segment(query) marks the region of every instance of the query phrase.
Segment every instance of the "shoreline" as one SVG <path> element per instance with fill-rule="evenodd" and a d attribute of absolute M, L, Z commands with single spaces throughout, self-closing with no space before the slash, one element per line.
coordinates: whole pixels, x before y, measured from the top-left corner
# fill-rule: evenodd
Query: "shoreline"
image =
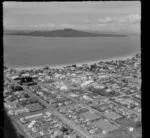
<path fill-rule="evenodd" d="M 60 64 L 56 65 L 58 64 L 54 65 L 45 65 L 35 66 L 23 67 L 11 66 L 13 67 L 9 66 L 11 67 L 7 66 L 7 67 L 11 69 L 22 70 L 26 70 L 37 69 L 41 69 L 45 67 L 60 69 L 60 68 L 64 68 L 64 67 L 73 65 L 82 66 L 84 64 L 90 65 L 92 64 L 96 64 L 94 63 L 98 64 L 97 63 L 102 61 L 103 62 L 107 61 L 122 60 L 129 59 L 131 58 L 138 53 L 142 53 L 140 52 L 136 52 L 131 55 L 124 56 L 120 57 L 115 57 L 104 59 L 98 59 L 89 61 L 79 62 L 64 64 Z"/>

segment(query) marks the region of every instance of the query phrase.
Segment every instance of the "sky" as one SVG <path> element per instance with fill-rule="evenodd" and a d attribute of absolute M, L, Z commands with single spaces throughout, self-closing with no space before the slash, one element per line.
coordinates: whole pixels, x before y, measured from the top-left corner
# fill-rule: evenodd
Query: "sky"
<path fill-rule="evenodd" d="M 141 5 L 140 1 L 119 1 L 89 2 L 91 1 L 85 2 L 9 2 L 5 1 L 3 4 L 3 23 L 4 29 L 13 30 L 51 30 L 65 28 L 82 29 L 87 30 L 91 30 L 114 31 L 127 31 L 140 33 L 141 13 Z"/>

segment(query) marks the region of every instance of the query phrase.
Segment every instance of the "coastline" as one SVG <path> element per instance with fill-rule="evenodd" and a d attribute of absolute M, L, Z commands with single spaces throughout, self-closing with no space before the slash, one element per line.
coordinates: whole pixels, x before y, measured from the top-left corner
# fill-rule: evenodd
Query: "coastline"
<path fill-rule="evenodd" d="M 64 67 L 73 65 L 82 66 L 83 64 L 92 65 L 90 64 L 95 64 L 96 62 L 96 64 L 101 61 L 103 62 L 107 61 L 122 60 L 129 59 L 133 57 L 136 53 L 140 53 L 141 52 L 136 52 L 131 55 L 124 56 L 118 57 L 109 58 L 105 59 L 100 59 L 88 61 L 82 62 L 78 62 L 65 64 L 51 65 L 44 65 L 36 66 L 22 67 L 18 67 L 14 66 L 10 67 L 12 66 L 8 67 L 9 68 L 19 70 L 26 70 L 37 69 L 41 69 L 45 67 L 54 68 L 59 69 L 64 68 Z"/>

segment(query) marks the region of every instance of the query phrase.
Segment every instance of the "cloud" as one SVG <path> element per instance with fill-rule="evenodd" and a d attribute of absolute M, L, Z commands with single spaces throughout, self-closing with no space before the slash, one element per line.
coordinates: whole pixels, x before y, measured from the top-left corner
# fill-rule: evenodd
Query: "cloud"
<path fill-rule="evenodd" d="M 139 11 L 140 9 L 140 2 L 135 2 L 136 1 L 132 2 L 76 2 L 72 3 L 68 2 L 63 3 L 57 2 L 3 2 L 4 7 L 9 9 L 17 14 L 17 13 L 22 14 L 41 14 L 41 13 L 45 14 L 50 13 L 48 14 L 55 13 L 93 13 L 114 13 L 130 13 L 133 11 Z"/>
<path fill-rule="evenodd" d="M 47 23 L 49 24 L 32 24 L 31 27 L 36 28 L 44 28 L 51 27 L 55 27 L 55 24 L 51 23 Z"/>
<path fill-rule="evenodd" d="M 129 20 L 132 22 L 136 22 L 141 20 L 141 16 L 138 14 L 132 14 L 128 16 Z"/>
<path fill-rule="evenodd" d="M 129 23 L 130 24 L 135 23 L 139 23 L 141 19 L 141 16 L 138 14 L 129 14 L 124 16 L 118 17 L 111 17 L 107 16 L 103 18 L 99 18 L 98 21 L 99 26 L 101 24 L 106 24 L 110 25 L 115 24 L 124 24 Z"/>
<path fill-rule="evenodd" d="M 101 24 L 103 23 L 99 23 L 95 25 L 101 27 L 102 26 L 106 26 L 106 24 L 105 23 Z"/>
<path fill-rule="evenodd" d="M 102 18 L 101 18 L 97 21 L 100 21 L 98 22 L 102 24 L 111 22 L 113 19 L 112 18 L 107 16 L 108 17 Z"/>
<path fill-rule="evenodd" d="M 47 24 L 47 27 L 55 27 L 55 24 L 51 23 Z"/>
<path fill-rule="evenodd" d="M 83 19 L 83 22 L 85 23 L 89 23 L 92 22 L 88 19 Z"/>
<path fill-rule="evenodd" d="M 117 21 L 119 23 L 136 23 L 140 22 L 141 18 L 142 17 L 138 14 L 131 14 L 127 15 L 128 16 L 118 18 Z"/>
<path fill-rule="evenodd" d="M 61 27 L 69 27 L 67 28 L 71 27 L 75 27 L 74 26 L 73 24 L 69 24 L 66 23 L 58 25 Z"/>
<path fill-rule="evenodd" d="M 54 27 L 67 28 L 67 27 L 70 28 L 75 26 L 72 24 L 62 23 L 58 24 L 57 22 L 57 24 L 49 23 L 47 24 L 33 24 L 29 26 L 32 28 L 56 28 Z"/>

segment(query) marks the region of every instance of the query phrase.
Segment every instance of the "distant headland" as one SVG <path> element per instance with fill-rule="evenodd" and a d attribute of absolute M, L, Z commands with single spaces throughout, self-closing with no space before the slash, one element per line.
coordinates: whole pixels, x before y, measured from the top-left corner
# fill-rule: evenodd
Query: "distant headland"
<path fill-rule="evenodd" d="M 38 31 L 27 31 L 23 30 L 19 31 L 4 31 L 4 35 L 17 35 L 32 36 L 38 37 L 42 36 L 45 37 L 124 37 L 128 36 L 124 34 L 106 33 L 95 32 L 89 31 L 85 31 L 68 28 L 64 28 L 66 29 L 53 30 L 45 31 L 36 30 Z"/>

